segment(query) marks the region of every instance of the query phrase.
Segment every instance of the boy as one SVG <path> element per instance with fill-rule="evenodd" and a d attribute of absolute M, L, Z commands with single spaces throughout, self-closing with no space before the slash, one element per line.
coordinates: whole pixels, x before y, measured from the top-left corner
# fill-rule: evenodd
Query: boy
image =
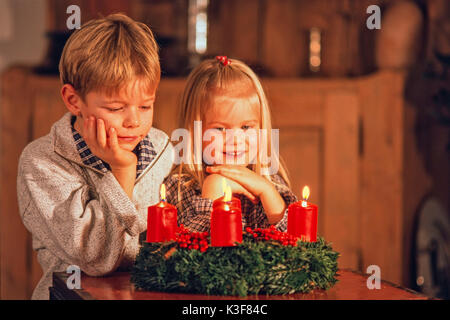
<path fill-rule="evenodd" d="M 139 249 L 139 239 L 142 239 L 147 226 L 147 207 L 159 201 L 159 189 L 162 182 L 171 170 L 173 149 L 166 134 L 152 127 L 155 94 L 160 78 L 160 68 L 156 42 L 149 28 L 121 14 L 115 14 L 104 18 L 90 21 L 72 35 L 66 44 L 61 57 L 59 69 L 62 82 L 61 96 L 69 112 L 54 124 L 49 134 L 30 143 L 24 150 L 19 161 L 18 184 L 18 198 L 21 217 L 26 228 L 32 233 L 33 245 L 44 273 L 33 293 L 32 299 L 48 299 L 53 271 L 66 271 L 68 265 L 75 265 L 88 275 L 99 276 L 118 270 L 126 270 L 132 265 Z"/>

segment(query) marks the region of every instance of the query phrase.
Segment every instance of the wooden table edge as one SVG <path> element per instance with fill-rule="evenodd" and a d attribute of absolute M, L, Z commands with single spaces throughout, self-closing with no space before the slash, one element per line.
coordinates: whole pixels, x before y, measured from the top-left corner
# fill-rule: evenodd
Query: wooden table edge
<path fill-rule="evenodd" d="M 381 279 L 381 282 L 393 287 L 403 290 L 415 295 L 419 298 L 426 298 L 423 300 L 440 300 L 440 299 L 432 297 L 426 296 L 425 294 L 418 292 L 414 290 L 394 283 L 387 280 L 385 280 Z M 344 271 L 351 272 L 365 277 L 369 276 L 367 275 L 369 274 L 358 271 L 346 268 L 342 268 L 344 269 L 339 269 L 337 273 L 339 276 L 339 271 Z"/>
<path fill-rule="evenodd" d="M 82 288 L 80 289 L 68 289 L 67 284 L 68 274 L 63 272 L 55 272 L 52 276 L 53 280 L 52 285 L 49 289 L 50 294 L 50 298 L 54 297 L 54 300 L 97 300 Z"/>
<path fill-rule="evenodd" d="M 67 280 L 69 275 L 63 272 L 54 272 L 53 275 L 53 286 L 49 288 L 50 294 L 50 298 L 53 300 L 98 300 L 89 293 L 82 288 L 80 289 L 69 289 L 67 286 Z M 398 289 L 406 291 L 416 296 L 418 299 L 410 299 L 414 301 L 421 300 L 440 300 L 440 299 L 432 297 L 427 296 L 422 293 L 416 291 L 391 282 L 386 280 L 381 280 L 381 282 Z M 357 271 L 350 269 L 345 268 L 337 270 L 337 276 L 339 277 L 341 271 L 349 272 L 365 277 L 368 275 L 359 271 Z M 259 300 L 266 300 L 263 296 Z M 215 301 L 213 299 L 208 301 Z M 404 300 L 403 298 L 398 300 Z"/>

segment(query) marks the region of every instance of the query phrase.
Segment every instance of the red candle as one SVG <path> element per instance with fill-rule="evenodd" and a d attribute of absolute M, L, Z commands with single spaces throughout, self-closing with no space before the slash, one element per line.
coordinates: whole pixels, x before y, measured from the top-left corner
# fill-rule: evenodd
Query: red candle
<path fill-rule="evenodd" d="M 213 209 L 212 209 L 210 222 L 211 226 L 210 230 L 211 236 L 211 246 L 215 247 L 230 246 L 234 246 L 236 242 L 241 243 L 242 241 L 242 222 L 241 203 L 239 199 L 231 196 L 231 190 L 228 185 L 224 197 L 216 199 L 213 203 Z"/>
<path fill-rule="evenodd" d="M 165 201 L 165 186 L 166 185 L 162 184 L 160 194 L 161 192 L 161 200 L 158 204 L 148 207 L 147 242 L 162 242 L 171 240 L 175 240 L 176 236 L 177 226 L 177 211 L 176 207 L 170 204 Z"/>
<path fill-rule="evenodd" d="M 317 206 L 306 201 L 309 196 L 309 189 L 306 185 L 303 190 L 303 200 L 292 204 L 288 208 L 288 223 L 287 232 L 290 234 L 300 238 L 304 241 L 313 242 L 317 242 L 317 230 L 318 210 Z"/>

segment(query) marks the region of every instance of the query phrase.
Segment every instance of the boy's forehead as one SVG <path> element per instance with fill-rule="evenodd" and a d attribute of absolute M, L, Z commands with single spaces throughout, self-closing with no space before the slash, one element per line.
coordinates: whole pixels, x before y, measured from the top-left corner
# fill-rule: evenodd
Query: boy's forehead
<path fill-rule="evenodd" d="M 139 81 L 134 81 L 123 84 L 116 88 L 110 88 L 106 87 L 93 90 L 93 93 L 99 98 L 105 100 L 132 100 L 136 99 L 143 100 L 149 100 L 154 99 L 156 92 L 156 85 L 150 85 L 146 83 Z"/>

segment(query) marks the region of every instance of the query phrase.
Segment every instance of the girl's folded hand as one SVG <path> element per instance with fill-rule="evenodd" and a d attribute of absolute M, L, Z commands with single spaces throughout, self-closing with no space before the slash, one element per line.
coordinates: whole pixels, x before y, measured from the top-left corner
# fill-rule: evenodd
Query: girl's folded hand
<path fill-rule="evenodd" d="M 230 165 L 220 165 L 216 166 L 210 166 L 206 168 L 207 173 L 217 174 L 221 175 L 235 182 L 247 190 L 256 197 L 260 198 L 264 193 L 272 193 L 275 189 L 271 183 L 266 179 L 260 175 L 253 171 L 247 168 L 242 166 Z"/>
<path fill-rule="evenodd" d="M 223 188 L 223 179 L 225 179 L 228 186 L 230 186 L 231 190 L 233 194 L 241 194 L 245 196 L 251 200 L 255 204 L 260 200 L 240 184 L 232 180 L 226 178 L 218 174 L 212 174 L 208 175 L 203 184 L 202 195 L 203 198 L 208 198 L 214 200 L 223 196 L 224 193 Z"/>

